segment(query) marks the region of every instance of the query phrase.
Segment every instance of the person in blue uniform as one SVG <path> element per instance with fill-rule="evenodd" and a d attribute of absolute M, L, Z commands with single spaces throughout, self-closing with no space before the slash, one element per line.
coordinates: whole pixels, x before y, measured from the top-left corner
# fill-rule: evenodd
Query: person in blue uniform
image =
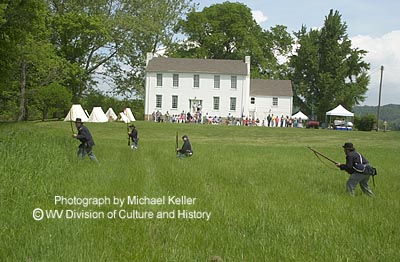
<path fill-rule="evenodd" d="M 356 186 L 359 184 L 363 192 L 364 193 L 373 198 L 374 194 L 370 189 L 368 184 L 371 174 L 364 171 L 366 166 L 369 166 L 369 162 L 363 155 L 356 151 L 352 143 L 348 142 L 343 145 L 344 152 L 346 156 L 346 164 L 337 163 L 336 166 L 342 170 L 345 170 L 350 176 L 346 184 L 346 189 L 348 193 L 352 196 L 354 196 Z"/>
<path fill-rule="evenodd" d="M 181 149 L 177 148 L 176 150 L 177 152 L 177 156 L 178 158 L 189 157 L 193 155 L 192 145 L 191 144 L 187 135 L 182 136 L 183 144 Z"/>
<path fill-rule="evenodd" d="M 84 159 L 85 155 L 87 154 L 92 161 L 98 162 L 98 161 L 92 150 L 92 148 L 95 144 L 91 134 L 89 130 L 86 126 L 84 126 L 82 121 L 81 118 L 76 118 L 75 123 L 76 129 L 77 127 L 78 132 L 77 134 L 73 134 L 72 137 L 78 139 L 81 143 L 78 148 L 78 155 L 79 159 Z"/>
<path fill-rule="evenodd" d="M 138 140 L 139 140 L 138 136 L 138 132 L 135 126 L 134 125 L 130 125 L 131 131 L 128 133 L 130 140 L 131 138 L 132 144 L 131 148 L 135 150 L 137 149 L 138 145 Z"/>

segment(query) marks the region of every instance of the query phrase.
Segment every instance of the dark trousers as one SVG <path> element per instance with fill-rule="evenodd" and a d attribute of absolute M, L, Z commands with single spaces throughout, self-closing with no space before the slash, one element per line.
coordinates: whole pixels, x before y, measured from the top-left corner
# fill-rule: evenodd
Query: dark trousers
<path fill-rule="evenodd" d="M 356 173 L 351 174 L 347 182 L 346 187 L 347 192 L 351 195 L 354 196 L 354 192 L 357 185 L 358 184 L 360 184 L 360 186 L 363 192 L 364 193 L 371 197 L 375 195 L 373 193 L 370 189 L 368 185 L 368 180 L 369 182 L 370 175 L 367 175 L 355 172 Z"/>
<path fill-rule="evenodd" d="M 87 154 L 92 161 L 98 162 L 98 161 L 92 150 L 92 147 L 87 145 L 88 144 L 81 144 L 78 149 L 78 155 L 79 159 L 83 160 L 86 154 Z"/>
<path fill-rule="evenodd" d="M 131 138 L 133 144 L 131 148 L 133 149 L 137 149 L 138 145 L 138 142 L 139 138 Z"/>

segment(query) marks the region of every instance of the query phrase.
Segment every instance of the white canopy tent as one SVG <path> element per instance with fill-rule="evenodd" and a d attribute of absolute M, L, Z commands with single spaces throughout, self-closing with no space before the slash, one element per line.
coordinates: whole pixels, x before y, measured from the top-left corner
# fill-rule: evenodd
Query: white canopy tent
<path fill-rule="evenodd" d="M 352 113 L 346 109 L 341 105 L 338 105 L 338 106 L 325 114 L 328 116 L 337 116 L 350 117 L 354 117 L 354 113 Z"/>
<path fill-rule="evenodd" d="M 346 109 L 341 105 L 338 105 L 337 107 L 327 112 L 326 115 L 327 119 L 329 115 L 329 126 L 338 130 L 352 130 L 353 123 L 350 121 L 345 121 L 344 118 L 352 118 L 354 117 L 354 113 L 351 112 Z M 343 118 L 342 120 L 335 120 L 334 122 L 334 126 L 336 127 L 331 126 L 331 123 L 332 117 L 336 117 L 334 116 Z"/>
<path fill-rule="evenodd" d="M 308 120 L 308 118 L 303 112 L 299 111 L 295 114 L 293 115 L 292 116 L 293 120 L 295 118 L 304 120 Z"/>
<path fill-rule="evenodd" d="M 112 108 L 109 108 L 105 114 L 108 120 L 109 121 L 113 121 L 117 120 L 118 117 L 117 116 L 113 110 Z"/>
<path fill-rule="evenodd" d="M 79 104 L 73 104 L 68 113 L 64 119 L 64 121 L 74 121 L 77 119 L 75 118 L 79 118 L 83 121 L 81 122 L 87 122 L 88 120 L 88 118 L 85 113 L 81 105 Z"/>
<path fill-rule="evenodd" d="M 92 111 L 88 119 L 88 122 L 94 122 L 101 123 L 108 122 L 108 118 L 107 117 L 103 111 L 101 107 L 93 107 Z"/>

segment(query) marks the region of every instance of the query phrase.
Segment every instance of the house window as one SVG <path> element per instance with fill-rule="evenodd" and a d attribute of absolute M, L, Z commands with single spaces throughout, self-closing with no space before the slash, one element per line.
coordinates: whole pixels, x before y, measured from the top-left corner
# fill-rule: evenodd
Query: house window
<path fill-rule="evenodd" d="M 162 74 L 157 74 L 157 86 L 160 87 L 162 86 Z"/>
<path fill-rule="evenodd" d="M 251 104 L 255 104 L 255 97 L 251 97 Z"/>
<path fill-rule="evenodd" d="M 236 111 L 236 97 L 230 97 L 230 110 L 232 111 Z"/>
<path fill-rule="evenodd" d="M 213 97 L 213 110 L 219 110 L 220 100 L 220 98 L 218 97 Z"/>
<path fill-rule="evenodd" d="M 179 85 L 179 74 L 173 74 L 173 87 L 178 87 Z"/>
<path fill-rule="evenodd" d="M 178 96 L 174 95 L 172 97 L 172 109 L 177 109 L 178 107 Z"/>
<path fill-rule="evenodd" d="M 156 95 L 156 108 L 161 108 L 162 106 L 162 95 Z"/>
<path fill-rule="evenodd" d="M 278 98 L 277 97 L 273 97 L 273 104 L 272 102 L 273 106 L 278 106 Z"/>
<path fill-rule="evenodd" d="M 237 76 L 231 76 L 231 89 L 237 89 Z"/>
<path fill-rule="evenodd" d="M 220 87 L 220 76 L 218 75 L 214 75 L 214 87 L 215 89 L 219 89 Z"/>
<path fill-rule="evenodd" d="M 199 76 L 200 75 L 194 75 L 193 82 L 194 80 L 193 85 L 194 88 L 199 88 L 200 81 Z"/>

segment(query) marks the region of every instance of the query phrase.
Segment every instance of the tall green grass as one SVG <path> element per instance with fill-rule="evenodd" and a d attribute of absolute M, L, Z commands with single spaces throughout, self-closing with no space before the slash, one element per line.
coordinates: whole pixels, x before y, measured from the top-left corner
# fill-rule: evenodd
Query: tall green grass
<path fill-rule="evenodd" d="M 138 151 L 133 151 L 127 146 L 126 125 L 121 123 L 87 124 L 95 139 L 94 151 L 100 162 L 97 166 L 87 158 L 82 162 L 77 159 L 76 153 L 79 142 L 71 138 L 70 124 L 62 122 L 43 122 L 19 124 L 0 124 L 1 166 L 0 261 L 206 261 L 215 254 L 227 261 L 396 261 L 400 255 L 400 232 L 398 224 L 400 195 L 398 173 L 400 132 L 353 132 L 319 130 L 176 124 L 136 123 L 140 138 Z M 177 219 L 126 220 L 116 219 L 45 219 L 36 222 L 31 216 L 34 208 L 106 211 L 120 209 L 114 206 L 92 207 L 56 206 L 53 199 L 57 195 L 72 197 L 124 197 L 137 195 L 153 197 L 180 195 L 197 198 L 194 206 L 123 206 L 125 210 L 154 211 L 170 211 L 182 209 L 212 212 L 210 221 Z M 311 146 L 338 161 L 345 161 L 341 145 L 350 140 L 379 171 L 376 181 L 375 198 L 367 198 L 358 187 L 356 197 L 352 198 L 345 193 L 345 184 L 348 176 L 329 163 L 319 161 L 306 146 Z M 195 152 L 192 158 L 177 160 L 174 152 L 176 131 L 190 137 Z"/>

